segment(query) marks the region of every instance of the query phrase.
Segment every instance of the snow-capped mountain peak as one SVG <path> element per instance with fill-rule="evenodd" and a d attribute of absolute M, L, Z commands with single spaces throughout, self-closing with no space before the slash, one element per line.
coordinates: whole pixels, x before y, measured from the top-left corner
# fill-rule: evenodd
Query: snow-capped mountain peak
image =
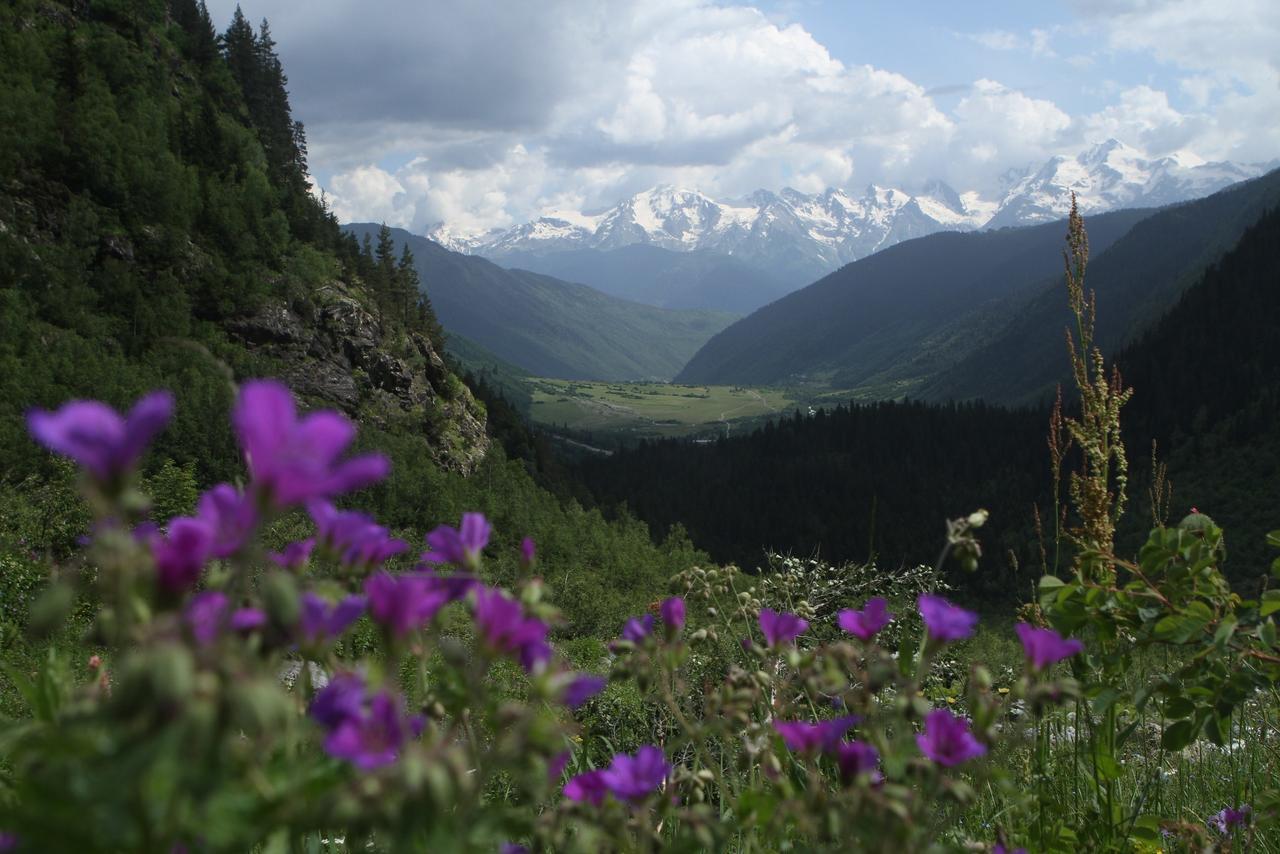
<path fill-rule="evenodd" d="M 574 249 L 611 249 L 641 243 L 675 251 L 710 250 L 735 256 L 783 276 L 801 280 L 815 277 L 897 242 L 943 230 L 964 230 L 1035 224 L 1065 217 L 1074 191 L 1084 212 L 1093 213 L 1125 207 L 1159 206 L 1202 196 L 1265 171 L 1265 166 L 1207 162 L 1188 151 L 1155 158 L 1117 139 L 1107 139 L 1073 156 L 1054 156 L 1037 168 L 1005 173 L 999 199 L 989 199 L 972 190 L 959 192 L 938 179 L 926 182 L 919 193 L 873 184 L 858 193 L 834 187 L 813 195 L 788 187 L 775 192 L 762 189 L 740 199 L 717 201 L 699 190 L 663 184 L 635 194 L 606 210 L 592 213 L 550 209 L 531 222 L 482 234 L 460 234 L 441 223 L 427 235 L 453 249 L 500 259 L 514 253 L 542 254 Z"/>

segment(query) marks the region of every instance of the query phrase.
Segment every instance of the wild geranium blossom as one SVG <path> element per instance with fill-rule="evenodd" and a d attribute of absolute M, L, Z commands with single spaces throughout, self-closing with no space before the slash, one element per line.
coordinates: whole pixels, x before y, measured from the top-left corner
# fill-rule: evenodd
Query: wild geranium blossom
<path fill-rule="evenodd" d="M 236 632 L 248 632 L 262 627 L 267 621 L 266 615 L 261 609 L 245 607 L 234 610 L 228 620 L 225 615 L 229 602 L 228 596 L 220 591 L 205 591 L 193 597 L 186 607 L 184 616 L 192 635 L 200 646 L 206 646 L 216 640 L 222 630 L 225 619 L 227 627 Z"/>
<path fill-rule="evenodd" d="M 974 737 L 967 721 L 954 715 L 948 709 L 936 709 L 926 716 L 924 732 L 916 734 L 917 746 L 927 757 L 942 766 L 951 767 L 985 754 L 988 748 Z"/>
<path fill-rule="evenodd" d="M 875 747 L 865 742 L 855 741 L 837 743 L 835 750 L 837 763 L 843 781 L 849 782 L 864 774 L 870 774 L 873 782 L 879 783 L 883 778 L 878 770 L 879 754 Z"/>
<path fill-rule="evenodd" d="M 526 537 L 522 539 L 520 550 L 520 558 L 522 565 L 528 568 L 536 561 L 536 545 L 534 540 L 530 537 Z"/>
<path fill-rule="evenodd" d="M 235 553 L 245 544 L 257 525 L 258 514 L 251 497 L 244 495 L 231 485 L 224 483 L 212 488 L 202 495 L 197 506 L 197 517 L 209 525 L 213 533 L 211 556 L 217 558 L 225 558 Z"/>
<path fill-rule="evenodd" d="M 341 673 L 334 676 L 326 686 L 317 693 L 308 710 L 308 715 L 325 729 L 333 729 L 346 719 L 359 716 L 364 708 L 365 696 L 365 681 L 360 675 L 353 673 Z"/>
<path fill-rule="evenodd" d="M 391 537 L 388 529 L 378 524 L 369 515 L 355 511 L 340 511 L 327 501 L 314 500 L 307 503 L 308 511 L 317 527 L 317 544 L 337 555 L 343 564 L 350 567 L 367 568 L 380 565 L 391 557 L 408 550 L 408 544 L 402 540 Z"/>
<path fill-rule="evenodd" d="M 1250 805 L 1246 804 L 1234 809 L 1226 807 L 1209 819 L 1208 824 L 1222 834 L 1229 834 L 1236 828 L 1247 823 L 1251 815 L 1252 809 Z"/>
<path fill-rule="evenodd" d="M 333 411 L 319 411 L 299 418 L 290 392 L 283 384 L 269 380 L 256 380 L 243 384 L 232 417 L 256 492 L 276 507 L 284 507 L 318 498 L 326 498 L 362 488 L 385 478 L 391 468 L 388 459 L 380 453 L 360 456 L 343 461 L 339 458 L 355 438 L 355 426 L 347 419 Z"/>
<path fill-rule="evenodd" d="M 82 400 L 68 402 L 55 411 L 33 410 L 27 416 L 28 429 L 37 442 L 54 452 L 73 459 L 100 481 L 106 481 L 132 468 L 147 446 L 168 424 L 173 412 L 173 397 L 168 391 L 155 391 L 139 399 L 127 416 L 122 416 L 111 407 L 98 401 Z"/>
<path fill-rule="evenodd" d="M 357 688 L 356 682 L 348 682 L 317 715 L 315 707 L 333 684 L 324 689 L 312 705 L 312 717 L 330 730 L 324 741 L 324 751 L 336 759 L 343 759 L 365 772 L 397 761 L 404 744 L 422 734 L 425 721 L 421 716 L 410 716 L 404 709 L 404 699 L 384 690 L 367 698 L 362 680 Z"/>
<path fill-rule="evenodd" d="M 201 519 L 186 517 L 176 517 L 170 521 L 167 532 L 163 535 L 153 535 L 151 542 L 151 549 L 160 587 L 168 593 L 179 593 L 194 587 L 211 555 L 214 541 L 214 532 L 208 523 Z"/>
<path fill-rule="evenodd" d="M 856 725 L 860 719 L 856 714 L 814 723 L 799 721 L 774 721 L 773 726 L 789 749 L 798 753 L 810 753 L 833 750 L 849 729 Z"/>
<path fill-rule="evenodd" d="M 601 782 L 617 799 L 632 802 L 641 800 L 663 785 L 672 770 L 661 749 L 651 745 L 641 746 L 634 756 L 616 754 L 610 766 L 601 772 Z"/>
<path fill-rule="evenodd" d="M 768 646 L 773 647 L 783 644 L 792 643 L 801 634 L 806 631 L 809 625 L 807 621 L 793 614 L 776 612 L 771 609 L 765 608 L 760 611 L 758 617 L 759 627 L 766 640 Z"/>
<path fill-rule="evenodd" d="M 603 690 L 607 683 L 606 678 L 587 674 L 577 674 L 566 686 L 561 695 L 561 699 L 565 706 L 575 710 L 589 699 Z"/>
<path fill-rule="evenodd" d="M 971 636 L 979 620 L 978 614 L 954 605 L 942 597 L 930 594 L 921 594 L 918 599 L 919 610 L 931 640 L 947 642 L 965 639 Z"/>
<path fill-rule="evenodd" d="M 624 625 L 620 639 L 634 643 L 640 643 L 652 633 L 655 618 L 650 614 L 645 614 L 638 617 L 629 618 Z"/>
<path fill-rule="evenodd" d="M 316 543 L 315 537 L 289 543 L 279 552 L 269 552 L 268 557 L 273 563 L 282 568 L 293 570 L 300 568 L 308 561 Z"/>
<path fill-rule="evenodd" d="M 526 671 L 531 673 L 540 669 L 551 657 L 551 649 L 546 640 L 550 627 L 535 618 L 525 617 L 522 606 L 498 589 L 486 588 L 480 590 L 476 597 L 475 619 L 485 641 L 492 651 L 516 655 Z"/>
<path fill-rule="evenodd" d="M 891 621 L 894 615 L 888 611 L 887 601 L 882 597 L 876 597 L 867 601 L 862 610 L 842 609 L 837 616 L 840 628 L 864 641 L 869 641 Z"/>
<path fill-rule="evenodd" d="M 1026 623 L 1017 623 L 1016 629 L 1032 670 L 1039 671 L 1053 664 L 1073 656 L 1083 651 L 1084 645 L 1080 640 L 1069 638 L 1065 639 L 1057 632 L 1049 628 L 1039 628 Z"/>
<path fill-rule="evenodd" d="M 300 643 L 311 645 L 317 644 L 339 636 L 364 613 L 367 601 L 365 596 L 355 595 L 348 596 L 336 603 L 331 604 L 325 599 L 312 591 L 306 591 L 301 598 L 301 611 L 298 629 Z"/>
<path fill-rule="evenodd" d="M 461 568 L 476 568 L 482 551 L 487 544 L 491 533 L 491 526 L 482 513 L 464 513 L 459 530 L 446 525 L 441 525 L 426 535 L 426 541 L 429 550 L 421 555 L 422 561 L 430 563 L 449 563 Z"/>
<path fill-rule="evenodd" d="M 563 788 L 563 794 L 570 800 L 577 802 L 588 803 L 594 806 L 601 806 L 608 790 L 605 785 L 602 770 L 592 770 L 575 776 L 566 782 Z"/>
<path fill-rule="evenodd" d="M 366 579 L 365 588 L 370 616 L 377 623 L 385 627 L 396 637 L 402 637 L 422 627 L 449 601 L 445 592 L 434 588 L 423 578 L 412 575 L 395 576 L 381 570 Z"/>
<path fill-rule="evenodd" d="M 660 606 L 660 612 L 664 625 L 670 633 L 678 633 L 684 626 L 686 619 L 686 608 L 684 600 L 679 597 L 671 597 L 664 600 Z"/>

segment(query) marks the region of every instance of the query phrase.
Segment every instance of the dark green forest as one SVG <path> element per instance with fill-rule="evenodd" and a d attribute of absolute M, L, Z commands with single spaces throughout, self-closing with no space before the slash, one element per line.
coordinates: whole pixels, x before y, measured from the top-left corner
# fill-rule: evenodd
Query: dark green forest
<path fill-rule="evenodd" d="M 883 566 L 934 561 L 942 539 L 943 521 L 985 506 L 993 514 L 981 537 L 989 559 L 979 577 L 961 581 L 973 591 L 1023 597 L 1042 572 L 1041 542 L 1052 562 L 1052 484 L 1046 438 L 1051 411 L 1047 407 L 1014 409 L 978 404 L 885 403 L 841 406 L 806 417 L 800 413 L 747 435 L 704 445 L 675 440 L 653 442 L 581 463 L 581 473 L 604 504 L 624 504 L 659 531 L 679 520 L 715 559 L 759 566 L 764 548 L 772 548 L 839 561 L 877 556 Z M 1280 303 L 1280 209 L 1273 209 L 1246 230 L 1238 245 L 1207 270 L 1151 330 L 1116 357 L 1125 382 L 1136 390 L 1121 419 L 1132 464 L 1131 509 L 1121 533 L 1136 541 L 1152 525 L 1152 441 L 1173 485 L 1170 515 L 1175 522 L 1194 504 L 1232 532 L 1229 575 L 1245 583 L 1264 575 L 1271 556 L 1263 540 L 1272 516 L 1275 483 L 1280 482 L 1280 340 L 1273 328 Z M 1059 336 L 1061 375 L 1067 371 L 1067 351 Z"/>

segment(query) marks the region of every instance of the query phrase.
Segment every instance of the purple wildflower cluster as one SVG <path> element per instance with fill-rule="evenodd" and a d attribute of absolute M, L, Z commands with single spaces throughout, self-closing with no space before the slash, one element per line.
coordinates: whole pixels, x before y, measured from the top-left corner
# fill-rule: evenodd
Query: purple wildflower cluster
<path fill-rule="evenodd" d="M 368 515 L 360 512 L 339 510 L 327 501 L 318 499 L 308 502 L 307 509 L 317 529 L 316 545 L 336 556 L 343 565 L 355 570 L 367 570 L 382 564 L 392 557 L 408 550 L 408 543 L 390 536 L 388 529 L 378 524 Z"/>
<path fill-rule="evenodd" d="M 916 735 L 917 745 L 923 754 L 933 761 L 945 767 L 952 767 L 985 754 L 988 750 L 972 733 L 967 721 L 956 716 L 947 709 L 935 709 L 926 716 L 924 731 Z"/>
<path fill-rule="evenodd" d="M 619 801 L 638 803 L 660 788 L 666 781 L 673 770 L 660 747 L 647 745 L 640 748 L 634 755 L 616 754 L 608 768 L 589 771 L 571 778 L 564 786 L 563 793 L 570 800 L 598 806 L 602 805 L 606 796 L 611 794 Z"/>
<path fill-rule="evenodd" d="M 1016 630 L 1032 670 L 1038 672 L 1056 663 L 1076 655 L 1084 650 L 1083 643 L 1077 639 L 1065 639 L 1057 632 L 1048 628 L 1038 628 L 1026 623 L 1017 623 Z"/>
<path fill-rule="evenodd" d="M 70 401 L 54 412 L 35 410 L 28 415 L 28 427 L 34 438 L 48 449 L 74 460 L 100 482 L 106 482 L 130 471 L 152 440 L 166 427 L 172 416 L 174 403 L 172 395 L 166 391 L 156 391 L 141 398 L 125 417 L 99 401 Z"/>
<path fill-rule="evenodd" d="M 1222 834 L 1226 835 L 1231 833 L 1237 828 L 1246 825 L 1251 818 L 1252 810 L 1251 805 L 1246 804 L 1235 808 L 1226 807 L 1209 819 L 1208 825 Z"/>
<path fill-rule="evenodd" d="M 893 619 L 894 615 L 888 611 L 888 602 L 882 597 L 876 597 L 867 601 L 862 610 L 841 610 L 838 615 L 838 623 L 840 628 L 865 642 L 869 641 Z"/>
<path fill-rule="evenodd" d="M 228 615 L 229 598 L 221 591 L 204 591 L 192 597 L 185 609 L 185 619 L 193 637 L 199 646 L 209 646 L 228 628 L 235 633 L 246 633 L 262 628 L 267 622 L 266 614 L 260 609 L 248 607 L 236 608 Z"/>
<path fill-rule="evenodd" d="M 972 636 L 979 620 L 979 615 L 952 604 L 942 597 L 930 594 L 923 594 L 918 597 L 918 607 L 930 640 L 937 642 L 948 642 L 962 640 Z"/>
<path fill-rule="evenodd" d="M 843 736 L 860 721 L 860 716 L 849 715 L 814 723 L 799 721 L 773 721 L 773 727 L 779 734 L 790 751 L 810 756 L 825 755 L 834 757 L 842 779 L 847 783 L 865 774 L 875 783 L 881 782 L 882 776 L 878 770 L 880 753 L 870 744 L 859 740 L 845 741 Z"/>
<path fill-rule="evenodd" d="M 807 621 L 793 614 L 777 612 L 768 608 L 760 610 L 758 617 L 758 625 L 769 647 L 775 647 L 792 643 L 808 629 L 809 625 Z"/>
<path fill-rule="evenodd" d="M 263 503 L 280 509 L 318 499 L 326 499 L 370 485 L 384 479 L 390 471 L 389 459 L 380 454 L 369 454 L 342 460 L 342 455 L 355 438 L 356 429 L 349 420 L 335 412 L 321 411 L 298 417 L 292 395 L 284 385 L 269 379 L 244 383 L 231 416 L 244 453 L 255 493 Z"/>
<path fill-rule="evenodd" d="M 333 757 L 347 761 L 361 770 L 370 771 L 394 763 L 405 745 L 421 735 L 426 721 L 419 715 L 407 715 L 402 697 L 387 690 L 369 693 L 362 677 L 355 674 L 343 674 L 336 677 L 316 695 L 309 710 L 310 716 L 327 731 L 323 749 Z"/>
<path fill-rule="evenodd" d="M 492 652 L 511 654 L 517 658 L 528 673 L 535 673 L 542 669 L 551 658 L 551 649 L 546 639 L 550 628 L 546 624 L 535 618 L 525 617 L 522 606 L 498 589 L 486 588 L 477 592 L 475 604 L 475 619 L 485 643 Z"/>

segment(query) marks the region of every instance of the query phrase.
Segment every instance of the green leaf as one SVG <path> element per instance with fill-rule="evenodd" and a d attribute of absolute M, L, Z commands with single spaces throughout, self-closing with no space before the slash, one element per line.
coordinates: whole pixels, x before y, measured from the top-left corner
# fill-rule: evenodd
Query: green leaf
<path fill-rule="evenodd" d="M 1193 721 L 1184 719 L 1177 721 L 1165 729 L 1161 738 L 1161 746 L 1163 750 L 1174 752 L 1182 750 L 1194 741 L 1196 728 Z"/>
<path fill-rule="evenodd" d="M 1277 632 L 1275 624 L 1273 620 L 1269 619 L 1266 622 L 1261 624 L 1258 630 L 1260 640 L 1268 647 L 1275 647 L 1277 640 Z"/>
<path fill-rule="evenodd" d="M 1266 617 L 1280 610 L 1280 589 L 1266 591 L 1262 597 L 1260 608 L 1260 617 Z"/>

